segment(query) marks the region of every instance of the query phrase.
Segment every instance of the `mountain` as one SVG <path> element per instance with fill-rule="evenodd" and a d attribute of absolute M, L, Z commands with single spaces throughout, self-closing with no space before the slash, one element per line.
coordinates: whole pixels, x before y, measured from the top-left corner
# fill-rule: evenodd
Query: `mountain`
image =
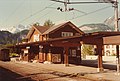
<path fill-rule="evenodd" d="M 99 24 L 86 24 L 79 27 L 79 29 L 86 33 L 89 33 L 101 31 L 112 31 L 114 29 L 110 27 L 109 26 L 102 23 L 97 23 Z"/>
<path fill-rule="evenodd" d="M 0 44 L 5 44 L 9 42 L 12 42 L 12 33 L 11 33 L 8 31 L 0 31 Z"/>
<path fill-rule="evenodd" d="M 3 44 L 17 44 L 15 43 L 20 42 L 24 37 L 25 39 L 25 37 L 27 34 L 29 30 L 24 30 L 20 32 L 16 33 L 12 33 L 8 31 L 2 31 L 4 30 L 0 31 L 0 45 Z"/>
<path fill-rule="evenodd" d="M 112 17 L 108 17 L 110 18 L 105 19 L 104 24 L 105 24 L 114 29 L 115 30 L 114 26 L 115 20 L 114 19 L 115 17 L 113 15 Z M 118 27 L 120 31 L 120 22 L 118 22 Z M 120 15 L 119 14 L 119 16 L 120 16 Z"/>
<path fill-rule="evenodd" d="M 18 26 L 14 26 L 8 30 L 12 33 L 16 33 L 20 32 L 24 30 L 29 30 L 31 28 L 29 26 L 25 26 L 20 24 Z"/>

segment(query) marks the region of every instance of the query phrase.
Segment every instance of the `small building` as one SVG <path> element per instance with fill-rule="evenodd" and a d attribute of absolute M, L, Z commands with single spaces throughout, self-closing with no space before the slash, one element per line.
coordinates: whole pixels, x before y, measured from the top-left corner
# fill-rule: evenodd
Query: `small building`
<path fill-rule="evenodd" d="M 49 43 L 45 43 L 45 41 L 49 40 L 53 39 L 52 40 L 56 39 L 60 40 L 58 39 L 64 38 L 76 36 L 80 36 L 80 35 L 84 34 L 81 30 L 72 23 L 70 22 L 64 22 L 66 23 L 62 23 L 51 27 L 46 27 L 37 25 L 33 25 L 29 32 L 28 33 L 26 39 L 27 37 L 28 42 L 24 43 L 20 45 L 18 45 L 20 50 L 19 49 L 19 54 L 21 54 L 22 58 L 22 60 L 26 61 L 30 61 L 37 60 L 40 62 L 44 62 L 47 61 L 55 63 L 64 63 L 64 58 L 65 60 L 64 56 L 65 50 L 64 45 L 61 46 L 61 42 L 55 43 L 54 45 Z M 69 45 L 71 44 L 72 44 L 70 47 L 67 49 L 69 49 L 68 54 L 69 52 L 69 63 L 80 63 L 80 59 L 81 59 L 80 55 L 78 51 L 80 49 L 79 46 L 79 41 L 78 44 L 74 44 L 74 42 L 73 45 L 72 42 L 71 40 L 71 43 Z M 31 43 L 30 45 L 26 46 L 27 43 Z M 36 44 L 35 43 L 35 42 L 40 42 Z M 63 41 L 66 42 L 68 41 Z"/>
<path fill-rule="evenodd" d="M 9 53 L 9 49 L 1 49 L 0 52 L 0 60 L 3 61 L 10 61 Z"/>
<path fill-rule="evenodd" d="M 118 45 L 120 45 L 120 32 L 102 32 L 84 33 L 80 30 L 73 24 L 70 22 L 68 22 L 57 25 L 53 26 L 53 28 L 49 27 L 51 28 L 42 29 L 40 33 L 36 27 L 31 28 L 27 36 L 28 40 L 28 42 L 15 45 L 16 46 L 12 46 L 12 48 L 16 48 L 18 53 L 19 54 L 21 55 L 23 60 L 29 61 L 34 60 L 38 60 L 39 62 L 43 62 L 47 61 L 55 63 L 64 63 L 67 67 L 69 64 L 70 63 L 81 63 L 81 48 L 82 44 L 86 44 L 95 45 L 96 47 L 96 54 L 98 57 L 98 69 L 97 67 L 98 72 L 100 72 L 104 70 L 103 67 L 103 63 L 102 58 L 104 51 L 103 45 L 117 45 L 116 49 L 117 57 L 119 60 L 119 47 Z"/>

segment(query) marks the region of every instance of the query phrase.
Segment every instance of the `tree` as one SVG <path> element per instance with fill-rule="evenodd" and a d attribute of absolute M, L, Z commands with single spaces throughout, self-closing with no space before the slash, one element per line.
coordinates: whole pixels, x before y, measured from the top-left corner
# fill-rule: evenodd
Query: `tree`
<path fill-rule="evenodd" d="M 37 22 L 32 25 L 34 26 L 39 26 L 40 24 L 41 23 Z"/>
<path fill-rule="evenodd" d="M 83 44 L 82 51 L 83 57 L 85 57 L 87 55 L 94 55 L 95 54 L 93 45 L 91 45 Z"/>
<path fill-rule="evenodd" d="M 51 27 L 56 24 L 54 23 L 50 20 L 46 20 L 44 23 L 44 26 Z"/>

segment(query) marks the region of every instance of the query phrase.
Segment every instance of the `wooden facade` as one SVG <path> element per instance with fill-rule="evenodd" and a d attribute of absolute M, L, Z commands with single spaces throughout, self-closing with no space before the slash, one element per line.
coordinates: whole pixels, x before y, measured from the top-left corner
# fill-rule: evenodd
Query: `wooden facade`
<path fill-rule="evenodd" d="M 27 37 L 29 41 L 27 43 L 23 43 L 15 46 L 15 48 L 20 49 L 25 52 L 19 52 L 24 54 L 21 55 L 26 59 L 22 59 L 25 60 L 29 61 L 34 60 L 39 60 L 39 62 L 50 61 L 48 62 L 60 63 L 64 63 L 67 67 L 69 64 L 70 63 L 75 63 L 80 64 L 81 60 L 81 45 L 83 44 L 87 44 L 96 45 L 96 53 L 98 56 L 98 72 L 103 71 L 102 57 L 103 53 L 103 45 L 109 44 L 120 45 L 120 32 L 97 32 L 86 34 L 84 33 L 80 30 L 73 24 L 70 22 L 65 22 L 67 23 L 58 24 L 60 25 L 53 26 L 53 28 L 44 29 L 42 32 L 38 31 L 38 29 L 33 27 L 28 34 Z M 36 38 L 39 38 L 36 42 L 34 38 L 33 38 L 35 34 L 40 35 Z M 67 37 L 66 32 L 73 32 L 71 33 L 73 34 L 69 33 L 69 34 Z M 118 53 L 118 49 L 117 52 Z M 116 54 L 118 55 L 120 54 Z M 117 41 L 114 41 L 115 40 Z"/>
<path fill-rule="evenodd" d="M 72 23 L 70 22 L 66 22 L 58 25 L 56 25 L 52 27 L 37 26 L 33 26 L 28 33 L 27 37 L 28 41 L 28 42 L 20 44 L 21 45 L 17 45 L 21 50 L 22 51 L 18 54 L 21 54 L 22 58 L 22 60 L 30 62 L 30 61 L 37 60 L 40 62 L 44 62 L 47 61 L 55 63 L 67 63 L 68 61 L 67 62 L 64 60 L 69 58 L 69 63 L 80 63 L 81 59 L 79 52 L 79 50 L 77 50 L 79 46 L 79 41 L 76 45 L 76 43 L 66 43 L 66 41 L 64 41 L 65 43 L 59 41 L 54 43 L 55 42 L 49 43 L 44 43 L 44 41 L 48 41 L 48 40 L 64 38 L 68 37 L 79 36 L 83 34 L 84 34 L 81 30 L 77 29 L 79 28 L 77 27 Z M 35 44 L 25 45 L 28 43 L 34 43 L 37 42 L 41 42 L 37 44 Z M 65 52 L 69 54 L 66 56 Z M 67 46 L 67 50 L 66 48 Z"/>

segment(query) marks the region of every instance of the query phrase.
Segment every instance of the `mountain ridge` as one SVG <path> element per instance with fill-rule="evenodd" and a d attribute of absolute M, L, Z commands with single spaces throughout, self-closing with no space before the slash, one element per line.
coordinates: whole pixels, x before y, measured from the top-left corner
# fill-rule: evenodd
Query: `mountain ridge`
<path fill-rule="evenodd" d="M 113 31 L 113 28 L 112 28 L 107 25 L 103 23 L 98 23 L 94 24 L 85 24 L 79 27 L 79 29 L 86 33 L 89 33 L 101 31 Z"/>
<path fill-rule="evenodd" d="M 3 45 L 8 44 L 17 44 L 15 43 L 22 41 L 20 40 L 24 39 L 27 34 L 29 30 L 24 30 L 20 32 L 14 33 L 8 32 L 10 31 L 3 30 L 1 31 L 0 32 L 0 44 L 5 44 Z"/>
<path fill-rule="evenodd" d="M 8 30 L 6 30 L 12 33 L 16 33 L 20 32 L 24 30 L 29 30 L 30 28 L 30 26 L 25 26 L 21 24 L 20 24 L 16 26 L 14 26 Z"/>

